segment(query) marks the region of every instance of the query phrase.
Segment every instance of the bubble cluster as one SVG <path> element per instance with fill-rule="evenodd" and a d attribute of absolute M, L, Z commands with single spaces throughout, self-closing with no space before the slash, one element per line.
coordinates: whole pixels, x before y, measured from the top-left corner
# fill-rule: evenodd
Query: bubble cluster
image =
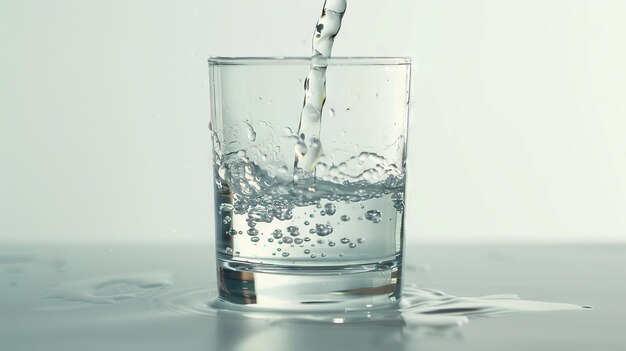
<path fill-rule="evenodd" d="M 295 237 L 296 236 L 300 235 L 299 230 L 300 229 L 296 226 L 289 226 L 288 228 L 287 226 L 287 231 L 290 235 Z"/>
<path fill-rule="evenodd" d="M 333 227 L 329 224 L 316 224 L 316 226 L 315 231 L 318 236 L 325 236 L 330 235 L 333 231 Z"/>
<path fill-rule="evenodd" d="M 365 218 L 370 221 L 374 223 L 378 223 L 381 221 L 381 217 L 382 213 L 377 210 L 370 210 L 365 213 Z"/>

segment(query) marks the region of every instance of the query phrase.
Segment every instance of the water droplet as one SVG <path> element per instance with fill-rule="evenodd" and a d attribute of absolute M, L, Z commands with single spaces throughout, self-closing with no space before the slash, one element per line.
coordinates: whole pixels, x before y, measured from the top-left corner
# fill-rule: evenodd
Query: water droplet
<path fill-rule="evenodd" d="M 347 246 L 349 246 L 349 248 L 355 248 L 356 247 L 356 243 L 351 243 Z"/>
<path fill-rule="evenodd" d="M 380 212 L 376 210 L 370 210 L 365 213 L 365 218 L 369 220 L 374 223 L 379 223 L 381 220 L 381 212 Z"/>
<path fill-rule="evenodd" d="M 259 234 L 259 231 L 258 230 L 254 228 L 251 228 L 247 230 L 247 234 L 251 236 L 255 236 Z"/>
<path fill-rule="evenodd" d="M 256 133 L 253 128 L 251 124 L 247 122 L 244 122 L 247 124 L 248 128 L 247 133 L 247 137 L 250 142 L 254 142 L 256 139 Z"/>
<path fill-rule="evenodd" d="M 334 204 L 330 203 L 326 203 L 324 206 L 324 210 L 326 214 L 326 215 L 330 216 L 334 215 L 336 211 L 336 207 Z"/>
<path fill-rule="evenodd" d="M 349 239 L 344 237 L 345 238 L 341 238 L 340 241 L 343 244 L 347 244 L 351 241 Z"/>
<path fill-rule="evenodd" d="M 340 219 L 345 222 L 349 221 L 350 220 L 350 216 L 349 215 L 345 215 L 345 214 L 341 216 Z"/>
<path fill-rule="evenodd" d="M 289 255 L 289 253 L 287 252 L 283 252 L 282 255 L 284 257 L 288 257 Z"/>

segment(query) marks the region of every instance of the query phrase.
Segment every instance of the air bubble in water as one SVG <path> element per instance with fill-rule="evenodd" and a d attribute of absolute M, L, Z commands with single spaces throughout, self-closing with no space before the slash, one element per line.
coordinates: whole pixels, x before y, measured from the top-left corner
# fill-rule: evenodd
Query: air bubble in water
<path fill-rule="evenodd" d="M 334 215 L 336 211 L 336 207 L 334 204 L 330 203 L 326 203 L 324 206 L 324 210 L 326 214 L 326 215 L 330 216 Z"/>
<path fill-rule="evenodd" d="M 379 223 L 381 220 L 381 212 L 380 212 L 376 210 L 370 210 L 366 212 L 365 217 L 367 219 L 373 222 L 374 223 Z"/>
<path fill-rule="evenodd" d="M 268 240 L 267 241 L 271 243 L 272 242 L 275 240 L 272 238 L 268 238 Z"/>
<path fill-rule="evenodd" d="M 345 214 L 341 216 L 340 219 L 345 222 L 349 221 L 350 220 L 350 216 L 349 215 L 345 215 Z"/>
<path fill-rule="evenodd" d="M 258 230 L 254 228 L 250 228 L 249 230 L 248 228 L 247 234 L 251 236 L 255 236 L 258 235 L 259 231 Z"/>
<path fill-rule="evenodd" d="M 321 253 L 320 256 L 322 257 L 326 257 L 326 254 L 325 253 Z"/>
<path fill-rule="evenodd" d="M 341 238 L 340 241 L 343 244 L 347 244 L 351 241 L 349 239 L 344 237 L 345 238 Z"/>
<path fill-rule="evenodd" d="M 310 252 L 310 250 L 309 249 L 305 249 L 304 252 L 305 254 L 309 254 Z"/>
<path fill-rule="evenodd" d="M 332 241 L 329 241 L 328 244 L 328 246 L 333 247 L 337 244 L 336 243 Z"/>
<path fill-rule="evenodd" d="M 333 231 L 333 227 L 329 224 L 316 224 L 316 226 L 315 230 L 318 236 L 326 236 L 332 233 Z"/>
<path fill-rule="evenodd" d="M 253 242 L 257 242 L 261 239 L 259 237 L 255 236 L 253 237 L 252 237 L 249 239 Z"/>
<path fill-rule="evenodd" d="M 223 212 L 229 212 L 233 210 L 233 205 L 232 205 L 228 203 L 222 203 L 219 208 L 220 211 Z"/>
<path fill-rule="evenodd" d="M 308 226 L 310 223 L 309 221 L 305 221 L 304 224 Z"/>
<path fill-rule="evenodd" d="M 355 248 L 356 247 L 356 243 L 351 243 L 347 246 L 349 246 L 349 248 Z"/>
<path fill-rule="evenodd" d="M 293 238 L 285 236 L 282 240 L 283 242 L 287 244 L 291 244 L 293 242 Z"/>
<path fill-rule="evenodd" d="M 284 257 L 288 257 L 289 255 L 289 253 L 287 252 L 283 252 L 282 255 Z"/>
<path fill-rule="evenodd" d="M 223 220 L 223 224 L 227 224 L 231 222 L 231 220 L 232 220 L 230 216 L 225 216 Z"/>
<path fill-rule="evenodd" d="M 311 254 L 310 257 L 312 258 L 316 258 L 316 254 Z"/>
<path fill-rule="evenodd" d="M 233 251 L 232 248 L 228 247 L 225 248 L 225 253 L 230 254 L 232 254 Z"/>
<path fill-rule="evenodd" d="M 282 231 L 279 229 L 277 229 L 272 232 L 272 236 L 276 239 L 280 239 L 283 235 Z"/>
<path fill-rule="evenodd" d="M 364 243 L 365 239 L 363 238 L 358 238 L 357 241 L 357 243 L 361 244 Z"/>
<path fill-rule="evenodd" d="M 294 239 L 294 243 L 299 245 L 300 244 L 304 243 L 303 242 L 303 239 L 299 238 L 295 238 L 297 239 Z"/>

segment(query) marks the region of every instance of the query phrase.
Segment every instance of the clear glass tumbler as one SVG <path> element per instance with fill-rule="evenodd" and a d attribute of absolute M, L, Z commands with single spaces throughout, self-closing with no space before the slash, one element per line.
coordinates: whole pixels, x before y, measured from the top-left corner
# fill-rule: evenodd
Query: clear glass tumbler
<path fill-rule="evenodd" d="M 395 305 L 401 296 L 401 273 L 403 252 L 408 110 L 411 60 L 407 58 L 331 58 L 326 61 L 326 99 L 316 133 L 320 137 L 313 141 L 315 152 L 308 170 L 300 169 L 297 160 L 314 147 L 299 128 L 306 82 L 312 62 L 309 58 L 216 58 L 209 58 L 212 112 L 210 128 L 212 137 L 214 172 L 215 226 L 219 296 L 222 301 L 263 309 L 304 310 L 338 310 Z"/>

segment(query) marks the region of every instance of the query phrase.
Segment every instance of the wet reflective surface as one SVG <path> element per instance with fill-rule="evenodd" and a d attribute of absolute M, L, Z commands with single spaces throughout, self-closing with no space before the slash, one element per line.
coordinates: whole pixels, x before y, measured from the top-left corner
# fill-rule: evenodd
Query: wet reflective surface
<path fill-rule="evenodd" d="M 382 350 L 529 350 L 588 350 L 594 348 L 621 350 L 626 343 L 623 331 L 626 326 L 626 246 L 414 247 L 408 247 L 404 269 L 405 296 L 397 308 L 381 310 L 371 309 L 351 310 L 340 313 L 282 313 L 244 310 L 217 301 L 216 276 L 212 246 L 101 246 L 83 247 L 4 246 L 0 247 L 0 340 L 4 350 L 173 350 L 333 350 L 337 349 Z M 592 310 L 580 307 L 591 304 Z"/>

